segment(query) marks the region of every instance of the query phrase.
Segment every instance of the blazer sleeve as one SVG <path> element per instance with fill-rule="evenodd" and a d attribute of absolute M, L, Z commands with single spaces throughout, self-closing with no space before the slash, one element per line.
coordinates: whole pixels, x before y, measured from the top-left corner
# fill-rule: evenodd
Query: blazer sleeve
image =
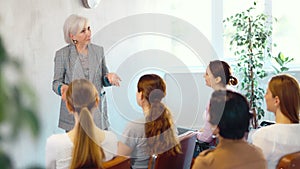
<path fill-rule="evenodd" d="M 112 86 L 106 76 L 107 73 L 109 73 L 106 63 L 105 55 L 104 54 L 104 50 L 102 46 L 101 49 L 102 54 L 101 52 L 102 60 L 102 67 L 101 65 L 102 69 L 102 82 L 103 86 L 108 87 L 108 86 Z"/>
<path fill-rule="evenodd" d="M 56 52 L 54 62 L 54 75 L 52 85 L 52 89 L 56 94 L 60 95 L 60 91 L 58 90 L 59 86 L 63 85 L 65 83 L 64 81 L 66 73 L 65 65 L 64 60 L 64 55 L 66 55 L 66 51 L 65 53 L 64 50 L 60 50 Z"/>

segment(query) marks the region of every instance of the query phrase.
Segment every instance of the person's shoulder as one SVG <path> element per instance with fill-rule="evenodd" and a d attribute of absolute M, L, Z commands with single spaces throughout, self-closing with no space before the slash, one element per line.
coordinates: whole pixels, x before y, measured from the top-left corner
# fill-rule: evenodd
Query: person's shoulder
<path fill-rule="evenodd" d="M 93 44 L 95 43 L 90 43 L 89 46 L 94 49 L 97 50 L 103 50 L 103 47 L 99 45 Z"/>
<path fill-rule="evenodd" d="M 274 125 L 265 126 L 258 129 L 252 134 L 252 139 L 251 139 L 254 144 L 258 139 L 271 139 L 275 136 L 277 135 L 278 131 L 279 131 L 281 130 L 277 127 L 281 127 L 276 124 L 272 124 Z"/>
<path fill-rule="evenodd" d="M 138 121 L 132 121 L 128 122 L 126 126 L 123 134 L 133 136 L 138 136 L 142 135 L 143 132 L 144 134 L 144 122 L 140 121 L 136 120 Z"/>
<path fill-rule="evenodd" d="M 263 152 L 261 148 L 259 146 L 252 144 L 247 143 L 247 145 L 249 148 L 249 154 L 250 152 L 256 154 L 256 157 L 263 157 Z"/>
<path fill-rule="evenodd" d="M 199 154 L 195 160 L 195 165 L 201 166 L 205 166 L 207 167 L 212 165 L 215 160 L 215 154 L 214 156 L 215 149 L 209 149 L 204 151 L 203 151 Z"/>
<path fill-rule="evenodd" d="M 145 124 L 144 121 L 140 120 L 142 121 L 139 120 L 135 120 L 137 121 L 131 121 L 127 123 L 126 128 L 129 128 L 133 130 L 144 130 L 144 128 L 143 128 Z"/>
<path fill-rule="evenodd" d="M 106 131 L 105 129 L 104 134 L 105 132 L 105 137 L 109 139 L 107 140 L 117 140 L 117 135 L 111 131 Z"/>
<path fill-rule="evenodd" d="M 66 133 L 61 133 L 63 134 L 54 134 L 48 137 L 46 143 L 47 146 L 50 147 L 62 145 L 63 143 L 67 141 L 67 137 L 68 137 Z"/>
<path fill-rule="evenodd" d="M 202 151 L 199 155 L 199 156 L 208 158 L 212 158 L 215 151 L 215 149 L 209 149 Z"/>
<path fill-rule="evenodd" d="M 64 147 L 66 144 L 67 139 L 66 138 L 68 137 L 67 134 L 63 133 L 64 134 L 54 134 L 48 137 L 46 143 L 46 150 L 53 151 L 58 150 L 62 148 L 64 148 Z"/>
<path fill-rule="evenodd" d="M 73 45 L 69 44 L 57 50 L 57 52 L 62 52 L 68 50 L 69 50 L 69 48 Z"/>
<path fill-rule="evenodd" d="M 60 57 L 67 58 L 71 52 L 71 51 L 75 49 L 75 47 L 74 45 L 70 44 L 67 45 L 57 50 L 55 55 L 56 57 Z M 74 49 L 72 49 L 73 47 Z"/>
<path fill-rule="evenodd" d="M 269 132 L 275 130 L 279 127 L 281 127 L 277 124 L 273 124 L 271 125 L 265 126 L 258 129 L 256 131 L 254 134 L 257 133 L 262 133 Z"/>

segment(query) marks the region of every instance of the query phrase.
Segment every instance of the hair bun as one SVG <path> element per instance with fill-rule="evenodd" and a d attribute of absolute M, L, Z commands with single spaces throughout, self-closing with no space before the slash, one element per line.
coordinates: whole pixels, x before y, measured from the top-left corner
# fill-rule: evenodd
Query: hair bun
<path fill-rule="evenodd" d="M 237 78 L 231 75 L 229 77 L 229 84 L 234 86 L 238 84 L 238 82 Z"/>

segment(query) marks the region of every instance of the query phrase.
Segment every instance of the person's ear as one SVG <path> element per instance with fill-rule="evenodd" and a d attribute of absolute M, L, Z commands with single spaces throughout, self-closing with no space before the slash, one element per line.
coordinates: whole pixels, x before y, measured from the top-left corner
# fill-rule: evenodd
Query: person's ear
<path fill-rule="evenodd" d="M 281 105 L 280 104 L 280 100 L 278 96 L 276 96 L 274 97 L 275 101 L 274 105 L 277 106 Z"/>
<path fill-rule="evenodd" d="M 100 100 L 99 96 L 97 96 L 95 102 L 95 106 L 96 108 L 99 104 Z"/>
<path fill-rule="evenodd" d="M 222 80 L 220 76 L 219 76 L 215 78 L 215 83 L 217 84 L 221 82 L 221 80 Z"/>
<path fill-rule="evenodd" d="M 72 108 L 74 107 L 70 105 L 68 101 L 65 101 L 66 105 L 66 107 L 70 113 L 73 113 L 75 110 Z"/>
<path fill-rule="evenodd" d="M 69 33 L 69 36 L 71 40 L 77 40 L 73 38 L 76 38 L 74 37 L 76 36 L 71 33 Z"/>
<path fill-rule="evenodd" d="M 142 101 L 144 99 L 142 90 L 140 93 L 139 91 L 139 96 Z"/>

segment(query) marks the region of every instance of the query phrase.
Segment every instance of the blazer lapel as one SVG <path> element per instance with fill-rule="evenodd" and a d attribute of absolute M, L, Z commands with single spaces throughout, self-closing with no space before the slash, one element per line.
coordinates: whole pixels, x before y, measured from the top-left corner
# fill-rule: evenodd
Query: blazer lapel
<path fill-rule="evenodd" d="M 89 80 L 93 82 L 94 77 L 96 73 L 97 69 L 99 66 L 99 61 L 97 59 L 97 53 L 93 47 L 93 46 L 89 44 L 88 46 L 89 64 Z"/>

